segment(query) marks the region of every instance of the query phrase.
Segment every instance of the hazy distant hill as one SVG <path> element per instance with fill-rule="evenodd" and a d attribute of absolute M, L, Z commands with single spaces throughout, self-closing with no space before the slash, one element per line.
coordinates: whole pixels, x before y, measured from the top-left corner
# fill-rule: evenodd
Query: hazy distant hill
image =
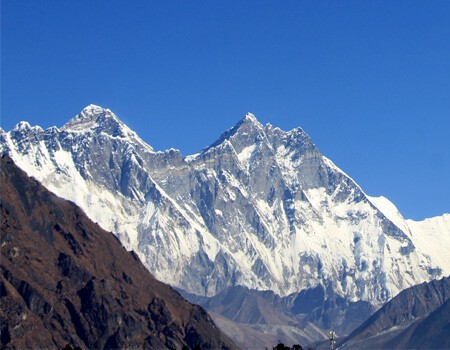
<path fill-rule="evenodd" d="M 368 320 L 345 339 L 341 347 L 355 349 L 360 348 L 370 349 L 377 348 L 392 349 L 396 348 L 403 349 L 450 349 L 450 276 L 440 280 L 436 280 L 418 285 L 405 290 L 395 297 L 374 314 Z"/>

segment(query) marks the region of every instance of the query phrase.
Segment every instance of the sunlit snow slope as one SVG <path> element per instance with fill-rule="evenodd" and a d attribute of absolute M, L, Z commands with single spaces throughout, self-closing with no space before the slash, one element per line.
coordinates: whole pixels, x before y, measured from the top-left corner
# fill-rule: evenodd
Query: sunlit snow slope
<path fill-rule="evenodd" d="M 445 252 L 450 249 L 449 215 L 420 222 L 405 220 L 388 199 L 368 197 L 353 180 L 319 152 L 307 134 L 299 128 L 286 132 L 268 125 L 262 126 L 252 114 L 246 115 L 237 125 L 223 134 L 215 143 L 195 155 L 184 158 L 177 150 L 156 152 L 118 119 L 110 110 L 90 105 L 61 128 L 41 129 L 22 122 L 9 132 L 1 132 L 0 151 L 9 153 L 19 166 L 58 195 L 73 201 L 85 210 L 90 218 L 117 235 L 127 248 L 135 250 L 152 273 L 161 280 L 196 294 L 213 295 L 231 285 L 241 285 L 257 289 L 269 289 L 283 295 L 321 284 L 350 300 L 366 300 L 379 305 L 407 287 L 450 273 L 450 262 Z"/>

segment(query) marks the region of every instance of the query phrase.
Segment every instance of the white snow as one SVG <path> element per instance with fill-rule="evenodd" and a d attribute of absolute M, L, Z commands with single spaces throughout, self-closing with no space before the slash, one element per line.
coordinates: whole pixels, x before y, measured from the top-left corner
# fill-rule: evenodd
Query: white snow
<path fill-rule="evenodd" d="M 195 160 L 201 153 L 200 151 L 199 153 L 197 153 L 190 155 L 186 156 L 185 159 L 186 162 L 189 163 Z"/>
<path fill-rule="evenodd" d="M 405 220 L 394 204 L 386 198 L 382 196 L 376 197 L 366 196 L 383 214 L 405 233 L 409 234 L 409 228 Z"/>
<path fill-rule="evenodd" d="M 450 214 L 444 214 L 441 216 L 426 219 L 422 221 L 405 220 L 411 232 L 411 238 L 418 250 L 429 256 L 434 265 L 443 269 L 443 275 L 450 275 Z"/>
<path fill-rule="evenodd" d="M 255 116 L 255 115 L 249 112 L 245 115 L 245 120 L 250 121 L 250 122 L 259 124 L 259 122 Z"/>
<path fill-rule="evenodd" d="M 248 173 L 250 165 L 250 160 L 253 153 L 256 147 L 256 145 L 254 144 L 244 148 L 237 156 L 242 166 Z"/>

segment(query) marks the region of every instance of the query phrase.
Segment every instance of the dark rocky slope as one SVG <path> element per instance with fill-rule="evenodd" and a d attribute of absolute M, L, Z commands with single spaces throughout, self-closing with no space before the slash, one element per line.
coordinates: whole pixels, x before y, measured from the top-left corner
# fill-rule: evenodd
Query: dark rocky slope
<path fill-rule="evenodd" d="M 155 279 L 140 262 L 136 255 L 125 250 L 114 235 L 103 230 L 96 224 L 90 221 L 80 209 L 73 204 L 53 195 L 36 181 L 30 178 L 7 157 L 2 157 L 0 171 L 1 252 L 0 271 L 0 310 L 1 346 L 5 348 L 62 348 L 68 344 L 85 348 L 179 348 L 183 346 L 207 348 L 236 348 L 235 344 L 216 327 L 206 312 L 200 307 L 189 304 L 173 289 Z"/>
<path fill-rule="evenodd" d="M 420 284 L 404 290 L 386 304 L 346 338 L 341 345 L 341 348 L 370 349 L 376 348 L 381 349 L 445 349 L 450 348 L 450 276 L 442 279 Z"/>

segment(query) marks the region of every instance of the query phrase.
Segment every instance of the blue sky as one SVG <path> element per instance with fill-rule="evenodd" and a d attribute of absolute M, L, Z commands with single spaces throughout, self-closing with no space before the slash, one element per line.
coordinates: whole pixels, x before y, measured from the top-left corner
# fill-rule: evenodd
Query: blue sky
<path fill-rule="evenodd" d="M 221 132 L 236 124 L 246 112 L 253 112 L 263 124 L 268 122 L 285 130 L 300 126 L 309 134 L 322 152 L 357 181 L 369 195 L 384 195 L 393 201 L 407 218 L 421 219 L 450 211 L 450 1 L 299 1 L 221 1 L 1 0 L 1 127 L 9 131 L 20 119 L 45 127 L 62 125 L 85 106 L 94 103 L 110 108 L 148 143 L 158 150 L 178 147 L 185 155 L 197 152 L 217 139 Z"/>

